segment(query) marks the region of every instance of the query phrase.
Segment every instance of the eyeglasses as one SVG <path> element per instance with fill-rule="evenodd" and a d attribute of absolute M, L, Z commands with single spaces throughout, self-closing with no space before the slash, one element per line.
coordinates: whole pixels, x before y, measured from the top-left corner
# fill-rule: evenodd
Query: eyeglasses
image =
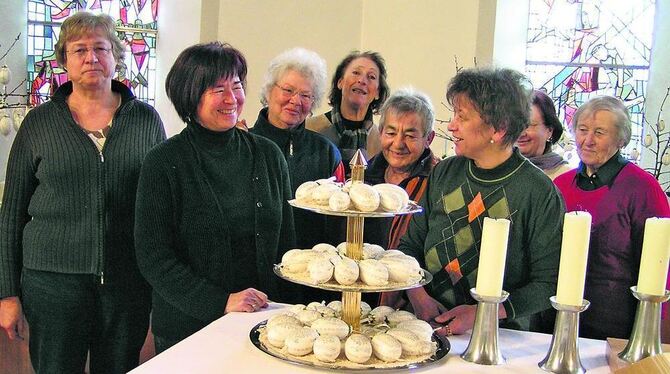
<path fill-rule="evenodd" d="M 73 50 L 68 51 L 68 53 L 78 58 L 83 59 L 92 50 L 95 56 L 99 58 L 106 57 L 112 52 L 112 48 L 97 47 L 88 48 L 90 47 L 80 47 Z"/>
<path fill-rule="evenodd" d="M 297 94 L 301 102 L 306 104 L 310 104 L 314 101 L 314 97 L 311 93 L 307 92 L 300 92 L 293 88 L 280 86 L 277 84 L 274 85 L 281 90 L 282 96 L 286 99 L 290 99 Z"/>

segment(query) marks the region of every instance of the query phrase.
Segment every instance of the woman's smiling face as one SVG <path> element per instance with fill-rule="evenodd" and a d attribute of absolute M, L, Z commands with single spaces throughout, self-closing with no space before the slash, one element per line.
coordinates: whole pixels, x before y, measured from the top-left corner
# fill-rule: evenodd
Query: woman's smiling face
<path fill-rule="evenodd" d="M 456 154 L 474 160 L 477 165 L 481 159 L 485 158 L 487 154 L 487 149 L 491 146 L 490 142 L 495 132 L 493 127 L 485 123 L 483 119 L 475 108 L 470 99 L 464 94 L 459 94 L 455 97 L 454 104 L 454 116 L 447 129 L 452 133 Z"/>
<path fill-rule="evenodd" d="M 541 111 L 537 105 L 533 105 L 531 108 L 530 125 L 521 134 L 516 143 L 521 153 L 526 157 L 536 157 L 544 154 L 545 147 L 552 137 L 553 130 L 546 126 L 543 119 Z"/>
<path fill-rule="evenodd" d="M 213 131 L 227 131 L 235 126 L 242 111 L 245 100 L 245 94 L 243 85 L 238 76 L 235 75 L 228 78 L 220 78 L 215 85 L 209 88 L 205 91 L 200 99 L 197 110 L 198 121 L 203 127 Z"/>
<path fill-rule="evenodd" d="M 353 60 L 347 67 L 342 77 L 338 82 L 337 86 L 342 92 L 342 105 L 346 105 L 355 111 L 361 108 L 367 109 L 372 102 L 379 97 L 379 79 L 380 73 L 379 68 L 374 61 L 366 57 L 360 57 Z"/>

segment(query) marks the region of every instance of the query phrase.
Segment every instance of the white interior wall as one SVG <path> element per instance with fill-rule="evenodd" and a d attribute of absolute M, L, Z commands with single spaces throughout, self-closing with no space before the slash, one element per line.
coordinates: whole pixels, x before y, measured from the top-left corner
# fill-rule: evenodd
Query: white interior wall
<path fill-rule="evenodd" d="M 241 50 L 247 58 L 249 64 L 247 98 L 243 115 L 250 124 L 254 122 L 260 109 L 259 92 L 265 70 L 270 60 L 284 49 L 300 46 L 316 51 L 327 61 L 330 78 L 341 59 L 353 49 L 379 51 L 387 62 L 389 84 L 392 90 L 410 84 L 432 96 L 440 119 L 449 119 L 449 114 L 442 105 L 446 84 L 456 71 L 454 56 L 458 56 L 459 66 L 472 66 L 480 43 L 492 45 L 492 24 L 489 33 L 479 31 L 480 3 L 487 3 L 489 11 L 495 0 L 468 1 L 444 0 L 426 0 L 409 2 L 404 0 L 301 0 L 286 2 L 220 0 L 218 27 L 219 40 L 227 41 Z M 446 148 L 443 142 L 436 140 L 433 148 L 438 155 L 444 154 Z M 328 110 L 327 99 L 313 114 L 319 114 Z M 490 61 L 491 51 L 480 59 Z"/>
<path fill-rule="evenodd" d="M 297 0 L 289 2 L 283 1 L 247 0 L 243 2 L 234 0 L 220 0 L 218 36 L 220 40 L 230 43 L 244 53 L 248 64 L 247 91 L 245 107 L 242 115 L 252 127 L 262 106 L 260 102 L 260 90 L 265 72 L 271 59 L 283 51 L 295 47 L 301 47 L 315 51 L 327 61 L 329 83 L 337 63 L 351 50 L 360 48 L 361 22 L 361 0 L 332 1 L 328 0 Z M 324 96 L 321 107 L 314 110 L 314 114 L 319 114 L 328 110 L 327 100 Z"/>
<path fill-rule="evenodd" d="M 431 98 L 436 111 L 436 119 L 446 120 L 450 118 L 451 114 L 444 105 L 447 82 L 456 74 L 456 58 L 460 67 L 472 67 L 477 56 L 479 12 L 479 1 L 431 0 L 417 1 L 387 0 L 364 0 L 363 5 L 363 29 L 361 48 L 379 51 L 387 62 L 388 80 L 392 91 L 404 86 L 410 85 L 428 94 Z M 439 157 L 446 153 L 451 154 L 451 147 L 440 138 L 436 138 L 432 146 L 433 150 Z M 446 125 L 437 125 L 442 129 L 446 129 Z"/>
<path fill-rule="evenodd" d="M 160 114 L 168 136 L 178 133 L 184 126 L 166 95 L 164 87 L 167 74 L 178 55 L 182 50 L 191 45 L 197 43 L 201 40 L 201 23 L 203 4 L 208 0 L 193 0 L 189 1 L 175 0 L 162 0 L 160 4 L 158 23 L 157 60 L 157 79 L 158 77 L 155 107 Z"/>
<path fill-rule="evenodd" d="M 497 7 L 496 9 L 498 22 L 495 22 L 494 31 L 493 56 L 493 62 L 498 66 L 511 68 L 520 71 L 525 71 L 528 18 L 529 0 L 497 0 Z"/>

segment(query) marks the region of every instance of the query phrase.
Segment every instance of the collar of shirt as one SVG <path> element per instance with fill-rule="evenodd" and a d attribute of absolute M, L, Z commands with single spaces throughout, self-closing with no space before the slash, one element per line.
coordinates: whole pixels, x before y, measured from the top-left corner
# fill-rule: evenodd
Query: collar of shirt
<path fill-rule="evenodd" d="M 618 174 L 628 162 L 617 150 L 617 153 L 601 166 L 597 171 L 590 176 L 586 173 L 586 166 L 580 161 L 578 172 L 576 176 L 576 182 L 578 187 L 584 190 L 591 191 L 606 185 L 610 188 Z"/>

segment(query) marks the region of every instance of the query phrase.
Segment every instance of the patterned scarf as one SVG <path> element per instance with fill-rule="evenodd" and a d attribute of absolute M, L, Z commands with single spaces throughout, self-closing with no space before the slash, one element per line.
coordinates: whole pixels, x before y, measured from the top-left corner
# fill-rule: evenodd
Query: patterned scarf
<path fill-rule="evenodd" d="M 360 149 L 366 150 L 367 142 L 367 133 L 373 124 L 372 119 L 372 112 L 369 108 L 361 127 L 352 129 L 346 128 L 338 105 L 334 105 L 331 112 L 331 121 L 335 128 L 339 136 L 339 142 L 338 147 L 342 156 L 342 161 L 347 168 L 350 161 L 357 150 Z M 367 157 L 367 152 L 365 152 L 365 156 Z"/>
<path fill-rule="evenodd" d="M 542 170 L 552 169 L 562 164 L 566 164 L 569 163 L 556 153 L 552 151 L 541 155 L 536 157 L 529 158 L 530 161 L 536 166 Z"/>

